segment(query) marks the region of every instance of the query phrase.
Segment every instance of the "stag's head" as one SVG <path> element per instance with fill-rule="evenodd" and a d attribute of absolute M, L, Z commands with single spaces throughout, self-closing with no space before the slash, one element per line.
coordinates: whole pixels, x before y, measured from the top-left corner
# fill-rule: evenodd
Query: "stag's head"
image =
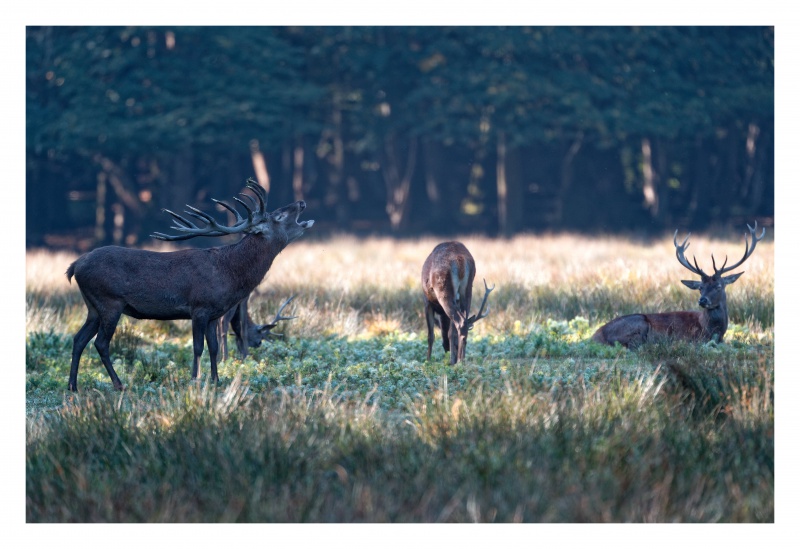
<path fill-rule="evenodd" d="M 248 336 L 248 342 L 250 347 L 256 348 L 260 346 L 262 341 L 267 338 L 282 338 L 284 334 L 274 333 L 271 330 L 277 327 L 280 321 L 295 319 L 295 316 L 282 316 L 283 311 L 293 300 L 297 296 L 292 296 L 283 303 L 272 321 L 266 324 L 252 324 Z"/>
<path fill-rule="evenodd" d="M 247 214 L 244 218 L 236 208 L 225 202 L 214 199 L 212 201 L 236 215 L 236 222 L 230 226 L 220 224 L 210 215 L 194 207 L 187 205 L 186 214 L 200 221 L 201 225 L 169 210 L 163 210 L 173 216 L 174 224 L 171 228 L 179 232 L 179 235 L 168 235 L 161 233 L 153 233 L 153 237 L 162 240 L 171 241 L 184 240 L 200 236 L 222 236 L 232 234 L 260 234 L 290 243 L 298 238 L 314 224 L 313 220 L 299 222 L 298 218 L 307 205 L 304 201 L 299 201 L 271 212 L 266 211 L 267 197 L 266 191 L 252 179 L 247 179 L 246 187 L 255 194 L 255 198 L 241 192 L 234 200 L 246 210 Z"/>
<path fill-rule="evenodd" d="M 299 217 L 306 207 L 306 203 L 301 200 L 281 208 L 277 209 L 270 214 L 268 221 L 260 226 L 261 230 L 252 232 L 260 232 L 266 229 L 275 233 L 285 233 L 287 242 L 290 243 L 302 236 L 305 230 L 313 226 L 315 220 L 299 221 Z"/>
<path fill-rule="evenodd" d="M 710 276 L 698 267 L 697 259 L 693 256 L 694 265 L 690 264 L 685 257 L 685 250 L 689 247 L 688 240 L 691 232 L 681 244 L 677 244 L 677 229 L 674 235 L 673 241 L 676 249 L 676 256 L 681 265 L 701 277 L 701 281 L 691 280 L 682 280 L 681 282 L 691 289 L 700 291 L 699 306 L 708 310 L 716 309 L 725 304 L 726 300 L 725 286 L 733 283 L 744 273 L 742 272 L 726 276 L 723 275 L 739 267 L 750 257 L 759 241 L 763 239 L 766 231 L 763 227 L 761 236 L 756 236 L 757 221 L 754 227 L 747 226 L 749 230 L 749 241 L 747 232 L 745 236 L 745 252 L 742 258 L 735 264 L 727 267 L 727 256 L 721 267 L 717 268 L 713 254 L 712 263 L 715 272 Z"/>

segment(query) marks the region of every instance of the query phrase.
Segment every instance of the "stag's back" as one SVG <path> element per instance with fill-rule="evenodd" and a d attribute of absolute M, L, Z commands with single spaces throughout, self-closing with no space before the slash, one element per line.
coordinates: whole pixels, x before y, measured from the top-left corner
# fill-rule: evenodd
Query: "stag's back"
<path fill-rule="evenodd" d="M 444 300 L 454 302 L 460 310 L 468 314 L 472 286 L 475 275 L 475 262 L 469 251 L 462 243 L 455 241 L 449 241 L 437 245 L 425 261 L 422 270 L 422 280 L 423 290 L 428 301 L 435 303 L 440 303 Z"/>

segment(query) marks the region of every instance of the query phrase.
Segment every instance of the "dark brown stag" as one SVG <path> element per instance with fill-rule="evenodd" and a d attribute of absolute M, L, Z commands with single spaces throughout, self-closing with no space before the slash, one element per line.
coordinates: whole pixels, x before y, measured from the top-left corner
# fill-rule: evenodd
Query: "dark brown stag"
<path fill-rule="evenodd" d="M 645 342 L 660 336 L 706 342 L 713 339 L 721 343 L 728 326 L 728 315 L 725 286 L 734 283 L 743 273 L 739 273 L 728 276 L 723 275 L 741 266 L 752 254 L 757 244 L 764 236 L 766 230 L 762 228 L 761 236 L 756 236 L 757 221 L 754 228 L 748 225 L 749 235 L 745 234 L 745 252 L 742 258 L 733 265 L 726 267 L 727 257 L 721 268 L 717 268 L 713 255 L 711 259 L 715 274 L 707 275 L 698 265 L 694 257 L 694 265 L 690 264 L 684 255 L 688 245 L 689 234 L 679 246 L 676 231 L 673 240 L 676 250 L 676 256 L 680 264 L 691 272 L 700 276 L 701 280 L 681 280 L 689 288 L 700 292 L 699 305 L 702 311 L 686 311 L 644 314 L 632 314 L 619 317 L 600 327 L 592 337 L 595 342 L 613 345 L 617 342 L 628 348 L 635 348 Z"/>
<path fill-rule="evenodd" d="M 211 216 L 189 205 L 186 214 L 200 221 L 199 225 L 173 212 L 165 210 L 176 220 L 172 228 L 181 234 L 171 236 L 160 233 L 152 234 L 156 238 L 169 241 L 183 240 L 201 236 L 221 236 L 231 234 L 245 234 L 236 244 L 206 249 L 189 249 L 171 252 L 157 252 L 111 246 L 102 247 L 87 253 L 71 264 L 66 273 L 69 281 L 74 276 L 88 310 L 87 320 L 74 337 L 68 389 L 76 392 L 79 361 L 85 347 L 96 334 L 95 346 L 116 390 L 123 390 L 123 385 L 113 368 L 109 353 L 109 344 L 121 315 L 158 320 L 191 319 L 194 349 L 191 378 L 197 378 L 204 340 L 208 343 L 212 380 L 217 381 L 218 319 L 242 301 L 262 280 L 277 255 L 313 225 L 313 220 L 299 222 L 298 218 L 306 207 L 305 202 L 299 201 L 271 212 L 266 211 L 267 192 L 250 178 L 246 185 L 257 197 L 241 194 L 247 201 L 233 197 L 248 213 L 244 219 L 235 208 L 224 202 L 213 200 L 237 216 L 232 226 L 221 225 Z"/>
<path fill-rule="evenodd" d="M 294 316 L 282 316 L 283 311 L 296 296 L 291 297 L 282 304 L 272 322 L 265 324 L 258 324 L 254 322 L 249 313 L 249 295 L 219 319 L 220 348 L 222 355 L 221 359 L 225 361 L 228 357 L 227 340 L 229 329 L 233 330 L 239 354 L 243 358 L 247 357 L 249 347 L 257 348 L 266 337 L 283 337 L 284 334 L 272 333 L 272 329 L 276 328 L 280 321 L 294 319 Z"/>
<path fill-rule="evenodd" d="M 427 360 L 430 360 L 434 336 L 435 316 L 438 316 L 438 323 L 441 329 L 442 342 L 445 352 L 450 351 L 450 363 L 454 364 L 464 360 L 468 333 L 477 321 L 487 316 L 489 312 L 488 308 L 484 311 L 489 294 L 495 287 L 488 288 L 484 279 L 485 294 L 477 315 L 469 316 L 471 303 L 473 282 L 476 272 L 474 259 L 466 247 L 461 242 L 451 241 L 437 245 L 424 263 L 421 277 L 424 296 L 428 338 Z"/>

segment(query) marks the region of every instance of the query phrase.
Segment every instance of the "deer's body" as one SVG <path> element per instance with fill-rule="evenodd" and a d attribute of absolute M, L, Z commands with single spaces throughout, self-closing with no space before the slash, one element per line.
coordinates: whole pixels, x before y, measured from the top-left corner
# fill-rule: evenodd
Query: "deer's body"
<path fill-rule="evenodd" d="M 111 246 L 102 247 L 87 253 L 70 265 L 67 275 L 70 279 L 74 273 L 75 279 L 81 289 L 91 287 L 92 298 L 110 304 L 115 302 L 123 305 L 122 313 L 135 318 L 163 320 L 189 319 L 198 314 L 217 319 L 245 298 L 261 281 L 277 255 L 285 246 L 285 242 L 271 242 L 260 235 L 246 235 L 241 241 L 231 245 L 206 249 L 188 249 L 170 252 L 158 252 Z"/>
<path fill-rule="evenodd" d="M 612 345 L 618 342 L 625 347 L 634 348 L 655 337 L 662 336 L 685 339 L 696 341 L 708 341 L 716 334 L 721 338 L 727 327 L 727 318 L 723 329 L 708 330 L 708 318 L 704 316 L 703 312 L 685 311 L 676 312 L 641 314 L 632 314 L 621 316 L 606 324 L 596 331 L 592 338 L 595 342 Z"/>
<path fill-rule="evenodd" d="M 197 377 L 205 340 L 209 348 L 212 380 L 217 380 L 218 319 L 248 296 L 261 281 L 277 255 L 292 241 L 300 236 L 314 221 L 298 222 L 297 218 L 305 208 L 305 203 L 300 201 L 270 213 L 265 211 L 266 194 L 249 181 L 247 185 L 257 193 L 261 206 L 254 211 L 249 206 L 247 221 L 237 214 L 239 223 L 233 227 L 220 226 L 210 216 L 190 207 L 196 213 L 188 213 L 206 222 L 206 227 L 198 227 L 180 216 L 169 211 L 178 221 L 176 228 L 185 235 L 172 237 L 158 233 L 153 236 L 166 240 L 179 240 L 203 235 L 210 236 L 248 232 L 238 243 L 207 249 L 190 249 L 171 252 L 157 252 L 108 246 L 88 252 L 70 265 L 66 273 L 69 281 L 74 277 L 88 309 L 87 319 L 73 339 L 73 350 L 68 389 L 76 391 L 80 357 L 86 345 L 96 335 L 95 346 L 115 388 L 121 390 L 123 386 L 112 365 L 109 353 L 110 342 L 121 314 L 141 319 L 173 320 L 191 319 L 194 353 L 191 378 Z"/>
<path fill-rule="evenodd" d="M 438 316 L 444 350 L 451 353 L 450 360 L 451 364 L 464 359 L 468 332 L 476 321 L 488 314 L 488 310 L 482 315 L 488 294 L 491 290 L 487 288 L 479 313 L 473 317 L 469 317 L 472 295 L 472 288 L 476 270 L 474 259 L 466 247 L 461 242 L 451 241 L 437 245 L 423 264 L 421 279 L 425 303 L 425 312 L 428 336 L 428 344 L 427 359 L 430 360 L 434 336 L 435 317 Z"/>
<path fill-rule="evenodd" d="M 604 344 L 613 345 L 617 343 L 629 348 L 635 348 L 645 342 L 660 338 L 682 339 L 703 342 L 714 340 L 722 342 L 728 326 L 728 313 L 725 286 L 734 283 L 743 273 L 726 276 L 721 275 L 738 267 L 749 257 L 764 234 L 763 230 L 760 238 L 755 235 L 756 227 L 750 228 L 751 244 L 746 243 L 745 253 L 742 259 L 732 266 L 725 268 L 727 261 L 718 270 L 712 256 L 715 274 L 707 275 L 699 267 L 695 258 L 694 265 L 689 264 L 684 255 L 685 250 L 688 246 L 688 236 L 681 245 L 676 244 L 677 230 L 674 239 L 678 261 L 692 272 L 701 276 L 701 280 L 681 280 L 683 284 L 692 289 L 700 291 L 700 298 L 698 302 L 702 310 L 643 314 L 631 314 L 618 317 L 599 328 L 592 337 L 593 341 Z"/>

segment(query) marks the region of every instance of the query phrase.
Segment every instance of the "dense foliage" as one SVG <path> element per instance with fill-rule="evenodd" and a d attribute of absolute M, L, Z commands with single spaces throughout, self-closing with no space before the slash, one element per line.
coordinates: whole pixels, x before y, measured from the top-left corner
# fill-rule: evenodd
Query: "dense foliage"
<path fill-rule="evenodd" d="M 165 222 L 156 212 L 188 203 L 211 207 L 209 197 L 229 198 L 254 172 L 279 204 L 298 197 L 308 201 L 322 227 L 350 230 L 511 233 L 542 228 L 661 230 L 682 223 L 697 228 L 773 214 L 774 30 L 770 27 L 176 27 L 30 27 L 27 31 L 27 92 L 28 240 L 30 244 L 134 243 Z"/>

